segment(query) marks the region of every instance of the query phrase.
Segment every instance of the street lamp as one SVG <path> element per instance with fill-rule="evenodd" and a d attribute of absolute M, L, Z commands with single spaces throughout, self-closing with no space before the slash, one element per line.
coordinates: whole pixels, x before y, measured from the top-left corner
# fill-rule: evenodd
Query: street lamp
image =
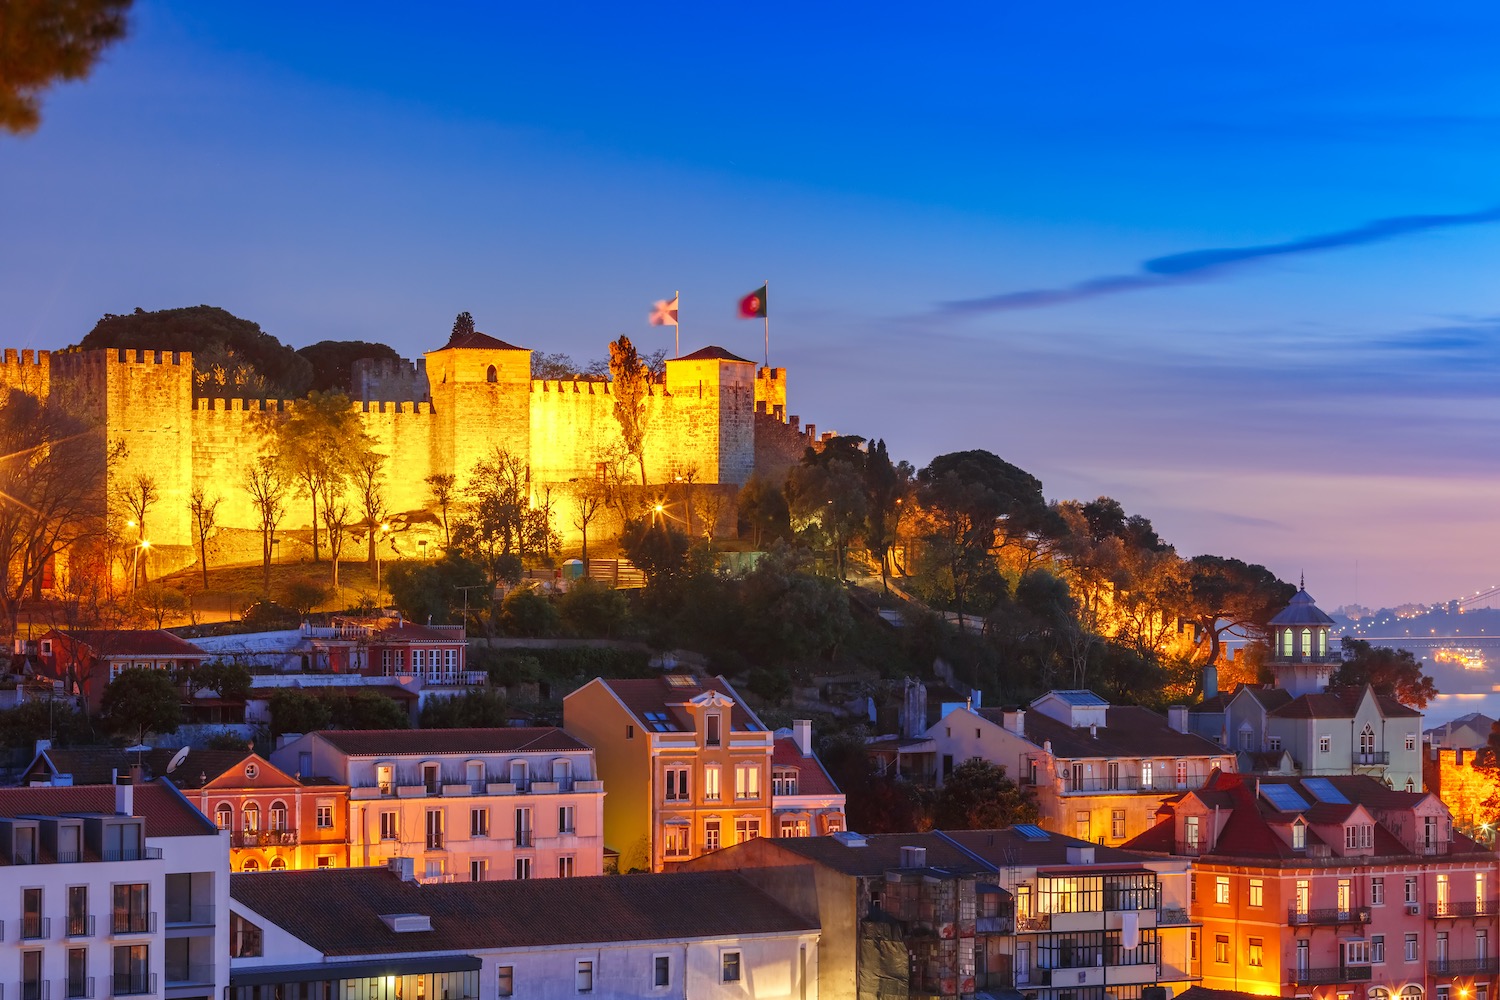
<path fill-rule="evenodd" d="M 142 554 L 150 549 L 150 540 L 143 539 L 134 547 L 132 573 L 132 591 L 137 590 L 140 579 L 139 573 Z"/>

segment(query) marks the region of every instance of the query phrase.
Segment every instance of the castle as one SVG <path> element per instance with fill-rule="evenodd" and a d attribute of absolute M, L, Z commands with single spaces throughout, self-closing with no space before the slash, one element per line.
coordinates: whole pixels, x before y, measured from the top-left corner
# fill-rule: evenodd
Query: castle
<path fill-rule="evenodd" d="M 602 477 L 607 461 L 625 450 L 608 380 L 544 380 L 531 377 L 531 351 L 476 332 L 454 338 L 416 363 L 363 362 L 355 366 L 351 402 L 384 463 L 387 508 L 396 513 L 430 509 L 428 475 L 453 474 L 461 488 L 477 462 L 499 447 L 524 461 L 534 496 L 546 490 L 558 532 L 569 534 L 568 483 Z M 44 398 L 104 430 L 97 447 L 125 446 L 124 458 L 110 466 L 106 491 L 146 474 L 154 478 L 160 497 L 149 513 L 149 539 L 158 571 L 185 566 L 197 558 L 188 500 L 195 486 L 222 500 L 216 522 L 230 533 L 257 530 L 260 521 L 243 486 L 246 472 L 264 453 L 260 414 L 294 408 L 294 400 L 195 397 L 192 356 L 185 352 L 108 349 L 60 352 L 4 351 L 0 385 Z M 665 375 L 650 386 L 643 451 L 646 477 L 652 484 L 684 480 L 707 486 L 739 487 L 755 468 L 757 432 L 798 436 L 797 418 L 786 419 L 785 368 L 764 368 L 714 346 L 665 362 Z M 310 528 L 308 506 L 289 497 L 282 531 Z"/>

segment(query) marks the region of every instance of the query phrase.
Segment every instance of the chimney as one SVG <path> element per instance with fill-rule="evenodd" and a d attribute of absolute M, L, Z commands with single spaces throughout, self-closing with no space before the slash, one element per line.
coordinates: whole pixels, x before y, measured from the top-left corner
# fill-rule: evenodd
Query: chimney
<path fill-rule="evenodd" d="M 1091 723 L 1089 727 L 1090 737 L 1092 739 L 1097 739 L 1097 724 Z"/>
<path fill-rule="evenodd" d="M 130 816 L 134 815 L 133 785 L 130 777 L 118 778 L 118 771 L 114 780 L 115 804 L 115 815 Z"/>
<path fill-rule="evenodd" d="M 1218 685 L 1217 670 L 1216 666 L 1210 663 L 1204 667 L 1203 676 L 1203 695 L 1206 700 L 1217 696 L 1218 692 Z"/>
<path fill-rule="evenodd" d="M 1067 864 L 1071 866 L 1095 864 L 1095 850 L 1093 846 L 1073 846 L 1069 845 L 1066 850 Z"/>
<path fill-rule="evenodd" d="M 410 857 L 392 857 L 387 862 L 388 870 L 395 874 L 403 881 L 415 881 L 414 859 Z"/>
<path fill-rule="evenodd" d="M 800 753 L 804 757 L 812 756 L 812 720 L 794 720 L 792 728 L 794 741 Z"/>
<path fill-rule="evenodd" d="M 926 867 L 926 847 L 904 846 L 900 850 L 901 868 L 921 868 Z"/>
<path fill-rule="evenodd" d="M 1025 710 L 1021 708 L 1008 709 L 1003 710 L 1002 716 L 1004 729 L 1016 735 L 1024 737 Z"/>
<path fill-rule="evenodd" d="M 1179 733 L 1185 734 L 1189 732 L 1188 707 L 1181 705 L 1173 705 L 1168 708 L 1168 719 L 1169 727 Z"/>
<path fill-rule="evenodd" d="M 972 709 L 976 710 L 982 708 L 982 692 L 978 689 L 971 689 L 969 701 Z"/>

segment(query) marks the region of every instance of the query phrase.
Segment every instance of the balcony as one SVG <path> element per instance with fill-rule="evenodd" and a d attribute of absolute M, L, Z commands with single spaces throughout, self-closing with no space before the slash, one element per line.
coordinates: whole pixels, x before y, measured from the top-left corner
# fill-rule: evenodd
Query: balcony
<path fill-rule="evenodd" d="M 109 862 L 151 860 L 160 860 L 162 856 L 162 849 L 157 847 L 138 847 L 134 848 L 112 849 L 102 851 L 102 860 Z"/>
<path fill-rule="evenodd" d="M 516 831 L 514 842 L 515 848 L 531 848 L 535 846 L 535 840 L 533 831 L 529 829 Z"/>
<path fill-rule="evenodd" d="M 1428 962 L 1428 974 L 1434 976 L 1500 975 L 1500 958 L 1472 958 L 1470 959 L 1437 959 Z"/>
<path fill-rule="evenodd" d="M 42 978 L 38 980 L 22 980 L 17 985 L 17 997 L 21 1000 L 49 1000 L 51 982 Z"/>
<path fill-rule="evenodd" d="M 156 974 L 136 973 L 138 974 L 117 974 L 110 977 L 111 987 L 111 995 L 115 997 L 123 997 L 148 996 L 157 994 L 157 979 Z"/>
<path fill-rule="evenodd" d="M 20 921 L 20 937 L 21 941 L 34 940 L 45 940 L 51 937 L 51 919 L 34 915 L 23 915 Z"/>
<path fill-rule="evenodd" d="M 297 831 L 284 829 L 280 830 L 239 830 L 232 833 L 232 846 L 238 848 L 258 848 L 276 846 L 295 846 L 299 840 Z"/>
<path fill-rule="evenodd" d="M 190 903 L 174 904 L 169 902 L 166 909 L 165 922 L 167 928 L 195 926 L 213 926 L 215 922 L 215 908 L 212 904 L 200 903 Z"/>
<path fill-rule="evenodd" d="M 1322 909 L 1302 910 L 1295 907 L 1288 910 L 1288 926 L 1333 926 L 1349 924 L 1363 925 L 1371 923 L 1371 909 L 1367 907 L 1356 907 L 1345 909 Z"/>
<path fill-rule="evenodd" d="M 1370 981 L 1372 977 L 1371 967 L 1366 965 L 1331 967 L 1315 967 L 1303 969 L 1295 969 L 1288 972 L 1287 983 L 1295 986 L 1330 985 Z"/>
<path fill-rule="evenodd" d="M 1390 764 L 1390 755 L 1388 751 L 1355 751 L 1352 756 L 1352 762 L 1354 766 L 1383 766 Z"/>
<path fill-rule="evenodd" d="M 1429 919 L 1448 919 L 1482 917 L 1492 917 L 1500 912 L 1500 900 L 1480 900 L 1461 902 L 1436 902 L 1428 904 L 1427 915 Z"/>
<path fill-rule="evenodd" d="M 80 979 L 68 979 L 62 981 L 65 1000 L 92 1000 L 95 996 L 95 977 L 84 977 Z"/>
<path fill-rule="evenodd" d="M 1051 930 L 1051 914 L 1023 914 L 1016 917 L 1017 932 L 1034 932 Z"/>
<path fill-rule="evenodd" d="M 111 934 L 116 935 L 152 934 L 156 932 L 156 916 L 154 912 L 142 913 L 117 911 L 113 915 L 111 923 Z"/>
<path fill-rule="evenodd" d="M 1158 911 L 1157 927 L 1189 925 L 1192 921 L 1187 909 L 1164 908 Z"/>
<path fill-rule="evenodd" d="M 215 968 L 213 963 L 186 963 L 178 964 L 168 963 L 165 972 L 165 983 L 168 990 L 186 986 L 211 985 L 215 983 Z"/>
<path fill-rule="evenodd" d="M 1063 778 L 1063 794 L 1107 794 L 1111 793 L 1130 794 L 1139 793 L 1160 795 L 1201 788 L 1206 780 L 1206 775 L 1191 775 L 1180 782 L 1168 774 L 1155 777 L 1150 781 L 1143 783 L 1139 777 L 1134 775 L 1121 775 L 1112 779 L 1107 776 L 1081 779 L 1075 782 L 1068 775 Z"/>
<path fill-rule="evenodd" d="M 65 936 L 70 938 L 91 937 L 95 935 L 95 916 L 86 914 L 75 914 L 67 917 L 64 922 Z"/>

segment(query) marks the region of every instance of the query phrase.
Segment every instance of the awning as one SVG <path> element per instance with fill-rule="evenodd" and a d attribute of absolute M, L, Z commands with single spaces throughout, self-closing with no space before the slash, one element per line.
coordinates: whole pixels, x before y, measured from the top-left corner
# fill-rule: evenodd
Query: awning
<path fill-rule="evenodd" d="M 393 958 L 375 958 L 363 960 L 292 965 L 252 967 L 239 970 L 230 969 L 230 986 L 235 987 L 411 975 L 458 972 L 478 972 L 482 966 L 481 959 L 468 955 L 436 955 L 421 957 Z"/>

